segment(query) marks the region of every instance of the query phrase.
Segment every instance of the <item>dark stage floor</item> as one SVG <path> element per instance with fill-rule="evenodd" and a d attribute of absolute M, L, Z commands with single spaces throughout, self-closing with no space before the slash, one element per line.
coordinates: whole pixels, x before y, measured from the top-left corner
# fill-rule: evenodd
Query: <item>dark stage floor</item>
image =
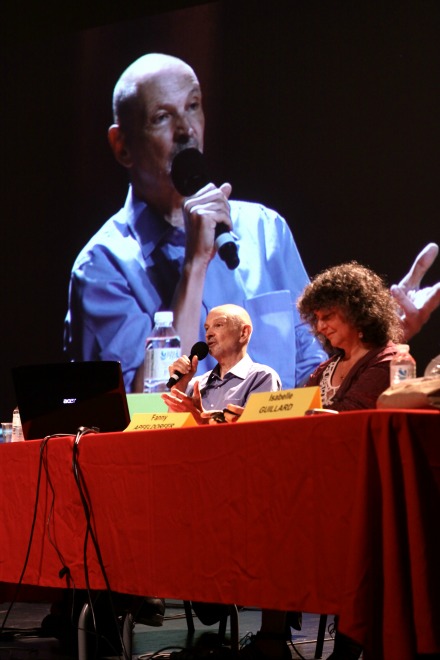
<path fill-rule="evenodd" d="M 49 611 L 49 605 L 42 603 L 15 603 L 7 622 L 6 627 L 11 634 L 0 639 L 0 660 L 65 660 L 77 657 L 77 653 L 68 653 L 55 638 L 42 638 L 38 636 L 38 630 L 43 619 Z M 132 660 L 140 660 L 154 658 L 168 658 L 171 651 L 193 646 L 199 643 L 203 636 L 217 633 L 218 626 L 204 626 L 194 617 L 195 632 L 193 637 L 189 637 L 182 601 L 167 601 L 166 619 L 162 627 L 155 628 L 139 624 L 135 625 L 133 635 Z M 303 658 L 308 660 L 314 658 L 319 619 L 318 614 L 303 614 L 302 631 L 292 631 L 292 658 Z M 259 628 L 261 620 L 261 611 L 244 609 L 239 612 L 239 635 L 242 640 L 249 631 L 255 633 Z M 325 637 L 323 660 L 332 652 L 333 642 L 327 630 Z M 0 607 L 0 617 L 2 622 L 9 604 L 4 602 Z M 86 660 L 95 660 L 95 654 L 90 651 Z M 104 657 L 115 659 L 123 656 L 110 655 Z M 227 630 L 226 645 L 229 640 L 229 625 Z M 332 624 L 334 618 L 330 616 L 327 623 Z"/>

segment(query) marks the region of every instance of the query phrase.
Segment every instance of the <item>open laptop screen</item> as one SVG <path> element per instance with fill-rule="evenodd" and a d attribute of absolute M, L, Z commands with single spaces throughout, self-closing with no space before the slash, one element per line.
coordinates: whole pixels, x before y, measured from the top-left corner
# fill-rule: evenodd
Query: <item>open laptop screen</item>
<path fill-rule="evenodd" d="M 122 431 L 128 426 L 130 419 L 120 363 L 115 361 L 90 361 L 18 366 L 12 369 L 12 374 L 25 440 L 43 438 L 48 435 L 68 433 L 74 435 L 80 426 L 96 427 L 102 432 Z"/>

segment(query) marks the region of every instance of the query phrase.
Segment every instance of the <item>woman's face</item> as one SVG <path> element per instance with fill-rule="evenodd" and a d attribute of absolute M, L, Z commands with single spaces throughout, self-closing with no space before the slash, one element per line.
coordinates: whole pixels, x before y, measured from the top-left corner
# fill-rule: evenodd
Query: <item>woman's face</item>
<path fill-rule="evenodd" d="M 359 332 L 355 326 L 346 319 L 341 309 L 334 307 L 315 311 L 316 326 L 317 332 L 325 337 L 332 346 L 334 348 L 344 349 L 351 346 L 359 341 Z"/>

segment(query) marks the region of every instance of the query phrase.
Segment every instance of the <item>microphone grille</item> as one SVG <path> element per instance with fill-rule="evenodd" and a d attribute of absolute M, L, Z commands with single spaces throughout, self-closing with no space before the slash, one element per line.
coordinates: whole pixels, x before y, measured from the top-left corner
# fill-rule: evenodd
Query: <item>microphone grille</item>
<path fill-rule="evenodd" d="M 176 190 L 183 196 L 189 196 L 194 194 L 198 190 L 207 184 L 209 180 L 205 160 L 202 153 L 198 149 L 192 148 L 186 148 L 181 151 L 174 157 L 171 168 L 171 177 Z"/>
<path fill-rule="evenodd" d="M 203 360 L 208 354 L 209 350 L 208 346 L 205 342 L 201 341 L 195 343 L 192 348 L 191 351 L 191 356 L 197 356 L 199 360 Z"/>

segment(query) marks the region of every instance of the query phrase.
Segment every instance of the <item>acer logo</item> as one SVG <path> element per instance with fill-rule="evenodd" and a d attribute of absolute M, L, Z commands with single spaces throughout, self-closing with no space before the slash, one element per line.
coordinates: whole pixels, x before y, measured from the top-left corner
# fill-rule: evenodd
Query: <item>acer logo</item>
<path fill-rule="evenodd" d="M 63 404 L 71 404 L 76 402 L 76 398 L 64 398 L 63 400 Z"/>

